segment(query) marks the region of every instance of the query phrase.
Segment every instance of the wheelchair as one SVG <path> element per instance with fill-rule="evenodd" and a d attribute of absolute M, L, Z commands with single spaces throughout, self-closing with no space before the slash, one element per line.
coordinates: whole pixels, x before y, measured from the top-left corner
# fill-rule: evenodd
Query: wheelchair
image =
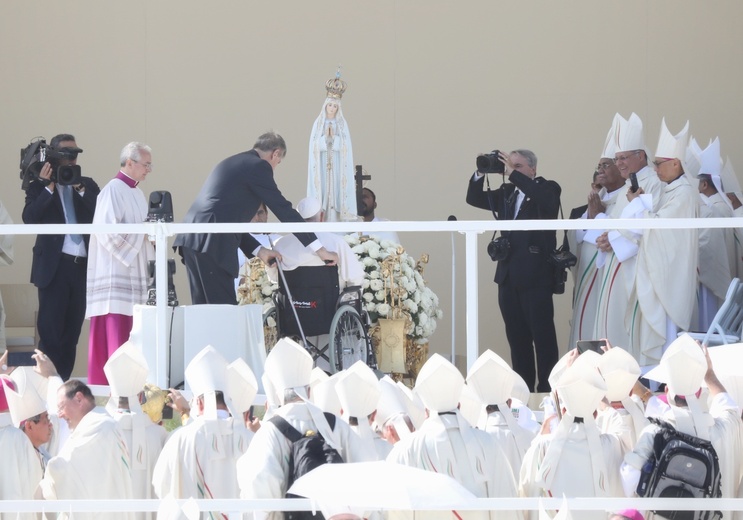
<path fill-rule="evenodd" d="M 360 360 L 375 370 L 377 366 L 369 332 L 370 321 L 363 307 L 362 290 L 360 286 L 349 287 L 340 292 L 337 266 L 303 266 L 283 273 L 292 301 L 280 276 L 278 289 L 273 295 L 274 307 L 264 312 L 264 328 L 269 329 L 275 323 L 275 341 L 282 337 L 292 337 L 304 345 L 315 361 L 321 358 L 327 361 L 333 373 L 347 368 Z M 328 334 L 328 344 L 315 346 L 308 338 Z M 273 345 L 266 341 L 267 348 Z M 297 325 L 297 317 L 301 325 Z"/>

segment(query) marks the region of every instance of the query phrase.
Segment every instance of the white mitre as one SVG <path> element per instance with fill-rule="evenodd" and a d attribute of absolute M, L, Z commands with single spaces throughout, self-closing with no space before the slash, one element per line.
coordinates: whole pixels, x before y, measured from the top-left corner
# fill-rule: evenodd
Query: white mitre
<path fill-rule="evenodd" d="M 343 371 L 334 374 L 326 379 L 316 383 L 310 390 L 310 401 L 323 411 L 341 416 L 342 406 L 337 391 L 337 384 Z"/>
<path fill-rule="evenodd" d="M 371 368 L 362 361 L 358 361 L 342 372 L 336 385 L 336 391 L 341 404 L 344 418 L 355 417 L 359 420 L 359 424 L 376 409 L 380 396 L 379 381 Z"/>
<path fill-rule="evenodd" d="M 426 408 L 433 412 L 444 412 L 456 410 L 464 383 L 464 378 L 457 368 L 445 358 L 436 352 L 426 362 L 421 369 L 416 380 L 414 391 L 421 399 Z"/>
<path fill-rule="evenodd" d="M 664 117 L 661 124 L 659 139 L 657 148 L 655 154 L 656 158 L 677 159 L 681 161 L 683 166 L 686 159 L 687 146 L 689 137 L 689 123 L 688 119 L 682 130 L 678 134 L 674 135 L 668 130 Z"/>
<path fill-rule="evenodd" d="M 5 386 L 5 395 L 13 424 L 16 428 L 20 427 L 21 423 L 26 420 L 36 416 L 47 410 L 46 402 L 38 393 L 35 387 L 27 376 L 25 370 L 21 370 L 15 369 L 13 380 L 17 388 L 13 389 L 10 385 Z"/>
<path fill-rule="evenodd" d="M 647 373 L 646 378 L 666 383 L 671 394 L 675 396 L 683 396 L 688 398 L 696 393 L 702 385 L 707 368 L 706 358 L 699 344 L 688 334 L 683 334 L 674 340 L 663 354 L 658 366 Z"/>
<path fill-rule="evenodd" d="M 690 137 L 685 156 L 685 171 L 690 178 L 696 179 L 700 172 L 702 150 L 698 143 L 694 137 Z"/>
<path fill-rule="evenodd" d="M 281 338 L 266 357 L 264 371 L 273 383 L 274 389 L 281 404 L 284 405 L 284 391 L 291 388 L 300 396 L 307 398 L 306 389 L 310 382 L 313 365 L 312 356 L 298 343 L 288 338 Z"/>
<path fill-rule="evenodd" d="M 229 398 L 236 413 L 242 414 L 250 409 L 257 394 L 258 390 L 257 380 L 254 373 L 243 358 L 238 358 L 227 366 L 227 393 L 226 398 Z"/>
<path fill-rule="evenodd" d="M 140 350 L 128 340 L 116 350 L 107 361 L 103 368 L 110 387 L 112 396 L 132 398 L 137 396 L 143 390 L 146 383 L 149 369 L 146 359 Z M 130 407 L 132 403 L 130 398 Z"/>
<path fill-rule="evenodd" d="M 620 116 L 618 120 L 619 125 L 615 135 L 615 153 L 626 152 L 641 150 L 645 151 L 646 149 L 642 120 L 633 112 L 628 120 L 626 120 Z"/>
<path fill-rule="evenodd" d="M 600 158 L 607 158 L 614 160 L 616 153 L 617 146 L 616 143 L 616 135 L 620 126 L 620 122 L 623 118 L 617 113 L 614 117 L 612 124 L 607 134 L 604 146 Z"/>
<path fill-rule="evenodd" d="M 491 350 L 486 350 L 478 358 L 470 369 L 467 378 L 467 385 L 471 387 L 485 405 L 504 405 L 512 396 L 515 379 L 514 372 L 508 364 L 499 356 Z"/>

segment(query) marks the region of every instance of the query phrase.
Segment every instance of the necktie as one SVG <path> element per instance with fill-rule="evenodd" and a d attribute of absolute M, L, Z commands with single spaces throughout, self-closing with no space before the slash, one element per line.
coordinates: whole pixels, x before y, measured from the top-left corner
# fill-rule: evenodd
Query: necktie
<path fill-rule="evenodd" d="M 64 206 L 66 218 L 68 224 L 76 224 L 77 222 L 73 199 L 72 188 L 71 186 L 60 186 L 57 188 L 61 189 L 62 201 Z M 82 235 L 78 234 L 70 234 L 70 237 L 75 244 L 79 244 L 82 240 Z"/>

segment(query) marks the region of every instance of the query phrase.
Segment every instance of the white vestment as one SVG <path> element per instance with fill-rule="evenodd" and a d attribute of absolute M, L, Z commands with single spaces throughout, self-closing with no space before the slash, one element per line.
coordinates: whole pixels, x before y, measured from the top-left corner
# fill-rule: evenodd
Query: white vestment
<path fill-rule="evenodd" d="M 236 462 L 246 452 L 254 434 L 244 426 L 242 418 L 236 419 L 231 417 L 216 419 L 205 419 L 200 415 L 190 423 L 174 431 L 166 443 L 155 466 L 152 482 L 157 496 L 163 498 L 169 495 L 177 499 L 238 498 L 239 492 L 236 473 Z M 220 409 L 217 414 L 226 415 Z"/>
<path fill-rule="evenodd" d="M 592 424 L 574 423 L 568 425 L 567 435 L 560 449 L 558 463 L 550 469 L 551 484 L 545 488 L 540 480 L 543 476 L 541 470 L 551 443 L 557 441 L 557 434 L 553 433 L 537 436 L 533 442 L 525 457 L 521 468 L 519 494 L 526 497 L 559 497 L 563 495 L 567 497 L 580 497 L 623 496 L 619 468 L 622 458 L 622 452 L 619 436 L 612 434 L 600 434 L 592 420 Z M 599 518 L 594 511 L 571 511 L 572 517 L 577 520 Z M 598 441 L 597 451 L 592 450 L 588 432 Z M 538 511 L 531 511 L 528 516 L 533 520 L 538 519 Z M 602 476 L 595 475 L 595 471 L 600 471 Z"/>
<path fill-rule="evenodd" d="M 2 453 L 2 471 L 0 471 L 0 500 L 32 500 L 36 489 L 43 476 L 42 462 L 27 435 L 19 429 L 13 426 L 9 412 L 0 413 L 0 453 Z M 11 520 L 36 518 L 35 514 L 0 513 L 0 520 Z"/>
<path fill-rule="evenodd" d="M 636 270 L 636 278 L 632 294 L 638 303 L 635 321 L 640 347 L 640 366 L 657 364 L 661 357 L 664 345 L 674 338 L 667 338 L 667 323 L 669 319 L 679 330 L 688 330 L 696 296 L 698 255 L 697 257 L 698 234 L 696 229 L 647 229 L 642 231 Z M 651 211 L 648 204 L 642 200 L 644 195 L 634 200 L 632 204 L 645 210 L 636 213 L 643 218 L 696 218 L 698 214 L 698 190 L 690 185 L 686 177 L 682 176 L 664 187 L 657 211 Z"/>
<path fill-rule="evenodd" d="M 419 428 L 407 438 L 396 443 L 386 461 L 402 464 L 449 475 L 479 498 L 514 497 L 517 491 L 517 483 L 514 477 L 519 468 L 510 468 L 510 463 L 506 455 L 491 434 L 470 426 L 457 410 L 440 415 L 432 413 Z M 492 518 L 510 518 L 519 519 L 523 517 L 522 511 L 500 511 L 492 513 Z M 489 511 L 469 512 L 457 511 L 458 515 L 467 518 L 491 518 Z"/>
<path fill-rule="evenodd" d="M 108 414 L 91 411 L 82 418 L 58 454 L 49 461 L 41 486 L 44 499 L 50 500 L 65 499 L 98 500 L 133 498 L 130 469 L 131 465 L 127 448 L 116 422 Z M 104 515 L 97 513 L 75 513 L 71 516 L 76 520 L 88 518 L 92 520 L 103 517 L 111 519 L 134 519 L 134 513 L 118 512 L 109 512 Z M 68 518 L 67 514 L 60 514 L 59 518 Z"/>
<path fill-rule="evenodd" d="M 596 243 L 596 238 L 599 233 L 592 231 L 587 233 L 583 230 L 576 230 L 567 234 L 572 238 L 570 246 L 578 260 L 575 266 L 571 269 L 574 279 L 573 302 L 573 313 L 571 321 L 571 336 L 568 344 L 572 349 L 577 341 L 594 339 L 599 295 L 599 272 L 596 265 L 598 254 Z M 596 216 L 595 219 L 603 219 L 610 214 L 620 192 L 627 193 L 620 188 L 610 193 L 602 188 L 598 195 L 605 206 L 604 212 Z M 582 218 L 588 218 L 585 212 Z"/>
<path fill-rule="evenodd" d="M 593 338 L 609 338 L 613 345 L 622 347 L 629 351 L 638 360 L 641 351 L 638 339 L 634 337 L 637 301 L 629 296 L 635 281 L 636 257 L 639 240 L 628 230 L 614 230 L 609 232 L 608 237 L 613 249 L 612 253 L 599 253 L 596 266 L 600 268 L 597 282 L 599 291 L 595 332 Z M 636 174 L 638 182 L 645 194 L 652 195 L 653 208 L 657 208 L 663 184 L 652 169 L 646 166 Z M 629 180 L 618 191 L 616 201 L 607 217 L 612 218 L 621 218 L 624 208 L 628 205 L 627 192 L 631 184 Z"/>
<path fill-rule="evenodd" d="M 152 422 L 151 418 L 142 412 L 133 413 L 118 410 L 113 413 L 113 417 L 117 422 L 130 454 L 133 499 L 147 499 L 156 498 L 152 484 L 152 477 L 154 468 L 167 437 L 167 431 L 161 426 Z M 137 519 L 155 518 L 154 514 L 141 512 L 135 514 Z M 138 432 L 134 434 L 134 427 L 140 428 Z"/>
<path fill-rule="evenodd" d="M 90 240 L 87 274 L 87 299 L 86 318 L 111 314 L 133 315 L 133 305 L 142 304 L 147 300 L 148 260 L 154 260 L 154 249 L 147 236 L 142 234 L 92 234 Z M 114 178 L 103 188 L 98 196 L 93 220 L 93 224 L 134 223 L 141 223 L 145 221 L 148 210 L 147 201 L 141 189 L 129 186 L 122 180 Z"/>
<path fill-rule="evenodd" d="M 356 196 L 354 161 L 350 134 L 342 111 L 340 99 L 327 98 L 320 114 L 313 125 L 309 143 L 309 151 L 307 196 L 319 200 L 327 221 L 356 221 L 358 212 Z M 334 119 L 327 119 L 326 107 L 329 102 L 337 103 L 338 109 Z"/>
<path fill-rule="evenodd" d="M 248 499 L 284 498 L 287 488 L 290 455 L 292 446 L 290 441 L 269 421 L 264 421 L 261 427 L 256 433 L 247 451 L 237 462 L 237 478 L 240 490 L 239 498 Z M 376 460 L 376 455 L 350 428 L 342 419 L 336 417 L 334 428 L 331 430 L 321 410 L 311 403 L 293 402 L 277 408 L 274 414 L 282 417 L 301 433 L 310 430 L 318 431 L 329 444 L 337 450 L 345 462 L 360 462 Z M 272 512 L 269 516 L 275 519 L 282 519 L 282 513 Z"/>
<path fill-rule="evenodd" d="M 513 428 L 510 428 L 503 415 L 499 410 L 488 415 L 486 421 L 484 430 L 495 438 L 507 458 L 514 473 L 514 481 L 518 481 L 519 477 L 519 473 L 523 460 L 525 454 L 535 436 L 534 433 L 524 428 L 516 423 Z M 511 413 L 509 409 L 507 413 Z"/>
<path fill-rule="evenodd" d="M 394 231 L 373 231 L 369 233 L 369 235 L 376 238 L 381 242 L 386 240 L 399 245 L 401 244 L 398 234 Z M 389 222 L 389 219 L 378 217 L 375 216 L 372 222 Z"/>
<path fill-rule="evenodd" d="M 364 278 L 364 268 L 356 255 L 341 235 L 323 232 L 315 232 L 317 238 L 326 250 L 337 253 L 339 257 L 338 267 L 339 285 L 340 289 L 351 286 L 361 286 Z M 324 261 L 314 252 L 299 241 L 293 234 L 281 236 L 274 244 L 274 249 L 282 255 L 281 266 L 283 270 L 290 271 L 302 266 L 325 266 Z M 277 280 L 277 267 L 267 267 L 268 276 L 272 280 Z"/>

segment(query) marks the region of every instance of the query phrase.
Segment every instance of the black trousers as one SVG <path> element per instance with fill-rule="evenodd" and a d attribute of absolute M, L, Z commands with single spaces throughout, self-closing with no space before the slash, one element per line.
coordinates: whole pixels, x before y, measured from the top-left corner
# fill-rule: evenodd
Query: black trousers
<path fill-rule="evenodd" d="M 180 247 L 187 271 L 191 294 L 192 304 L 237 304 L 237 300 L 233 276 L 218 265 L 216 261 L 209 255 L 184 247 Z"/>
<path fill-rule="evenodd" d="M 550 390 L 548 379 L 550 372 L 558 360 L 558 348 L 554 322 L 554 312 L 552 286 L 524 287 L 515 287 L 507 281 L 499 285 L 498 302 L 505 325 L 506 333 L 510 348 L 513 369 L 523 378 L 532 393 L 535 389 L 535 381 L 538 377 L 536 392 L 546 392 Z M 535 352 L 536 354 L 536 370 L 535 367 Z"/>
<path fill-rule="evenodd" d="M 39 348 L 50 358 L 63 380 L 69 379 L 75 364 L 77 345 L 85 315 L 86 305 L 86 288 L 87 262 L 79 257 L 62 254 L 56 273 L 50 284 L 43 288 L 38 288 L 39 309 L 37 319 L 37 327 L 40 340 Z"/>

